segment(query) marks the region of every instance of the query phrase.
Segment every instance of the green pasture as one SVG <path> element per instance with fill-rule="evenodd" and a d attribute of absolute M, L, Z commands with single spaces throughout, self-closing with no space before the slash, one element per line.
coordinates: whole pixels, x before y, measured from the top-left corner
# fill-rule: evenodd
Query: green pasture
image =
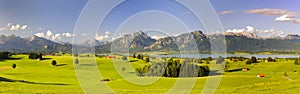
<path fill-rule="evenodd" d="M 159 79 L 152 84 L 142 85 L 134 84 L 129 81 L 124 79 L 118 74 L 117 70 L 121 71 L 126 75 L 135 76 L 134 69 L 131 69 L 131 66 L 124 66 L 125 70 L 116 69 L 114 65 L 115 64 L 131 64 L 133 68 L 141 67 L 148 64 L 142 60 L 139 60 L 130 58 L 127 63 L 117 59 L 113 64 L 113 59 L 86 57 L 79 57 L 79 64 L 75 65 L 73 62 L 73 57 L 69 56 L 45 56 L 46 60 L 29 60 L 27 55 L 15 55 L 12 59 L 0 60 L 0 93 L 9 94 L 20 94 L 18 93 L 27 94 L 71 94 L 84 93 L 78 81 L 74 70 L 74 66 L 82 66 L 90 64 L 90 62 L 94 62 L 98 65 L 94 67 L 98 68 L 99 72 L 103 77 L 97 81 L 97 80 L 89 82 L 92 83 L 100 83 L 108 85 L 116 94 L 156 94 L 166 94 L 178 79 L 188 80 L 189 79 L 196 79 L 196 83 L 191 92 L 190 93 L 196 94 L 201 93 L 205 83 L 206 83 L 207 77 L 190 78 L 166 78 L 150 77 L 126 78 L 130 80 L 152 80 Z M 233 70 L 243 68 L 249 68 L 249 71 L 241 71 L 225 72 L 216 92 L 218 94 L 283 94 L 281 93 L 290 94 L 299 94 L 300 90 L 300 65 L 294 65 L 292 60 L 281 59 L 276 62 L 263 62 L 249 65 L 245 65 L 245 62 L 229 62 L 230 66 L 229 70 Z M 51 60 L 56 60 L 59 66 L 51 66 Z M 266 74 L 266 77 L 257 79 L 256 74 Z M 289 80 L 284 77 L 284 72 L 287 72 L 288 76 L 293 80 Z M 16 64 L 17 66 L 14 70 L 11 66 L 12 64 Z M 102 79 L 109 79 L 110 81 L 103 82 Z M 99 92 L 94 93 L 101 93 L 101 88 L 99 88 Z M 185 89 L 184 84 L 181 90 Z"/>

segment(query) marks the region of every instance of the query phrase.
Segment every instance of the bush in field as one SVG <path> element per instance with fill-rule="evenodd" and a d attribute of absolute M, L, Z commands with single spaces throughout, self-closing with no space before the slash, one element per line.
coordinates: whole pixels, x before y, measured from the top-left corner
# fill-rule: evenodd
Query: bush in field
<path fill-rule="evenodd" d="M 249 60 L 247 60 L 246 63 L 246 65 L 249 65 L 253 63 Z"/>
<path fill-rule="evenodd" d="M 138 68 L 135 69 L 135 70 L 138 74 L 140 76 L 144 76 L 148 71 L 149 73 L 150 68 L 151 70 L 151 65 L 146 65 L 146 66 Z"/>
<path fill-rule="evenodd" d="M 150 62 L 150 58 L 148 56 L 146 59 L 145 57 L 145 62 Z"/>
<path fill-rule="evenodd" d="M 15 69 L 16 68 L 16 64 L 12 64 L 12 68 Z"/>
<path fill-rule="evenodd" d="M 42 58 L 42 54 L 38 53 L 30 53 L 29 55 L 29 59 L 37 59 L 41 60 Z"/>
<path fill-rule="evenodd" d="M 294 65 L 300 65 L 298 59 L 296 58 L 294 62 Z"/>
<path fill-rule="evenodd" d="M 56 66 L 57 64 L 56 60 L 52 60 L 52 62 L 51 62 L 53 66 Z"/>

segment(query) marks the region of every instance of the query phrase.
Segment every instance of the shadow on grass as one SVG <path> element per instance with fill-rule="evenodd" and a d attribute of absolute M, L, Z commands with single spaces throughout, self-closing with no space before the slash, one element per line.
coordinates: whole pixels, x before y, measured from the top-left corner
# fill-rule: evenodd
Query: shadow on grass
<path fill-rule="evenodd" d="M 218 72 L 218 70 L 212 70 L 210 71 L 208 76 L 214 76 L 219 75 L 223 75 L 223 74 Z"/>
<path fill-rule="evenodd" d="M 129 60 L 129 62 L 137 62 L 139 60 Z"/>
<path fill-rule="evenodd" d="M 33 82 L 22 80 L 15 80 L 6 78 L 0 77 L 0 82 L 19 82 L 29 84 L 34 84 L 47 85 L 72 85 L 70 84 L 56 83 L 43 83 L 37 82 Z"/>
<path fill-rule="evenodd" d="M 58 66 L 66 66 L 68 64 L 57 64 L 59 65 L 55 65 Z"/>
<path fill-rule="evenodd" d="M 4 58 L 0 59 L 0 61 L 11 60 L 20 60 L 22 58 L 5 58 L 3 59 Z"/>
<path fill-rule="evenodd" d="M 53 58 L 43 58 L 40 60 L 51 60 Z"/>
<path fill-rule="evenodd" d="M 235 72 L 242 71 L 244 69 L 242 68 L 236 68 L 238 69 L 233 69 L 226 71 L 229 72 Z M 247 72 L 248 71 L 251 69 L 247 68 Z"/>
<path fill-rule="evenodd" d="M 78 64 L 81 66 L 97 66 L 94 64 Z"/>

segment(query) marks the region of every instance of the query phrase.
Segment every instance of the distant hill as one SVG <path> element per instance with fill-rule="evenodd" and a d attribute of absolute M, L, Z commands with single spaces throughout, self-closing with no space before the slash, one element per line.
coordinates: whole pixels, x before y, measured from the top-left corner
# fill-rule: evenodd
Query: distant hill
<path fill-rule="evenodd" d="M 110 53 L 112 49 L 115 52 L 137 52 L 160 51 L 177 51 L 182 50 L 189 51 L 193 51 L 197 48 L 199 52 L 209 52 L 211 48 L 210 44 L 210 40 L 217 38 L 219 34 L 215 34 L 207 35 L 200 31 L 193 31 L 195 32 L 181 34 L 177 36 L 170 36 L 158 39 L 154 39 L 149 36 L 144 32 L 140 31 L 130 34 L 124 35 L 110 42 L 99 41 L 95 39 L 91 39 L 79 44 L 74 44 L 74 45 L 66 43 L 64 44 L 59 43 L 35 36 L 23 38 L 13 35 L 8 36 L 0 35 L 0 51 L 7 51 L 21 53 L 32 52 L 55 53 L 53 52 L 72 53 L 72 46 L 76 47 L 78 51 L 83 53 L 85 52 L 96 51 L 96 53 Z M 253 52 L 270 51 L 291 52 L 300 51 L 300 35 L 289 35 L 285 37 L 269 38 L 263 38 L 254 34 L 248 32 L 244 33 L 240 32 L 238 33 L 226 32 L 221 35 L 225 35 L 227 47 L 227 52 L 238 52 L 236 51 L 245 52 Z M 197 46 L 193 45 L 196 44 Z"/>

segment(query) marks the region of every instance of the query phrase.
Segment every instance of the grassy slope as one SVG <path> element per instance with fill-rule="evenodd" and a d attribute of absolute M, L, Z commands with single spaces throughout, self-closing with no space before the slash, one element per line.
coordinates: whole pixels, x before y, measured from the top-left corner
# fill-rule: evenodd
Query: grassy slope
<path fill-rule="evenodd" d="M 15 56 L 22 59 L 0 61 L 0 77 L 2 77 L 0 80 L 0 93 L 83 93 L 79 84 L 77 81 L 72 62 L 72 57 L 68 56 L 54 57 L 48 57 L 56 60 L 60 64 L 68 64 L 64 66 L 59 66 L 55 67 L 51 65 L 51 59 L 39 61 L 35 60 L 28 60 L 26 56 Z M 226 73 L 223 77 L 221 84 L 216 93 L 221 94 L 235 94 L 274 93 L 289 93 L 297 94 L 300 90 L 300 77 L 299 73 L 300 66 L 295 66 L 292 61 L 281 60 L 281 61 L 274 63 L 262 63 L 255 65 L 244 65 L 243 62 L 239 63 L 231 63 L 231 69 L 247 67 L 251 69 L 250 71 L 244 72 L 243 71 Z M 117 73 L 111 59 L 97 58 L 98 67 L 102 75 L 106 78 L 113 79 L 109 82 L 104 82 L 107 84 L 117 93 L 137 93 L 135 94 L 145 93 L 154 94 L 167 92 L 171 86 L 178 80 L 174 78 L 160 78 L 156 83 L 148 85 L 137 85 L 129 82 L 121 78 Z M 200 93 L 207 78 L 203 77 L 204 78 L 198 78 L 192 93 Z M 146 63 L 142 61 L 138 61 L 130 63 L 135 67 L 139 67 L 145 65 Z M 142 77 L 137 79 L 135 78 L 128 78 L 134 80 L 154 80 L 158 78 L 152 77 Z M 288 72 L 288 75 L 294 80 L 290 81 L 283 77 L 283 72 Z M 266 74 L 266 78 L 257 78 L 256 75 L 260 73 Z M 18 64 L 16 69 L 11 69 L 10 66 L 14 63 Z M 135 70 L 127 70 L 124 72 L 129 73 Z M 85 57 L 79 60 L 84 61 Z M 9 78 L 12 82 L 8 82 Z M 296 70 L 298 72 L 293 72 Z"/>

